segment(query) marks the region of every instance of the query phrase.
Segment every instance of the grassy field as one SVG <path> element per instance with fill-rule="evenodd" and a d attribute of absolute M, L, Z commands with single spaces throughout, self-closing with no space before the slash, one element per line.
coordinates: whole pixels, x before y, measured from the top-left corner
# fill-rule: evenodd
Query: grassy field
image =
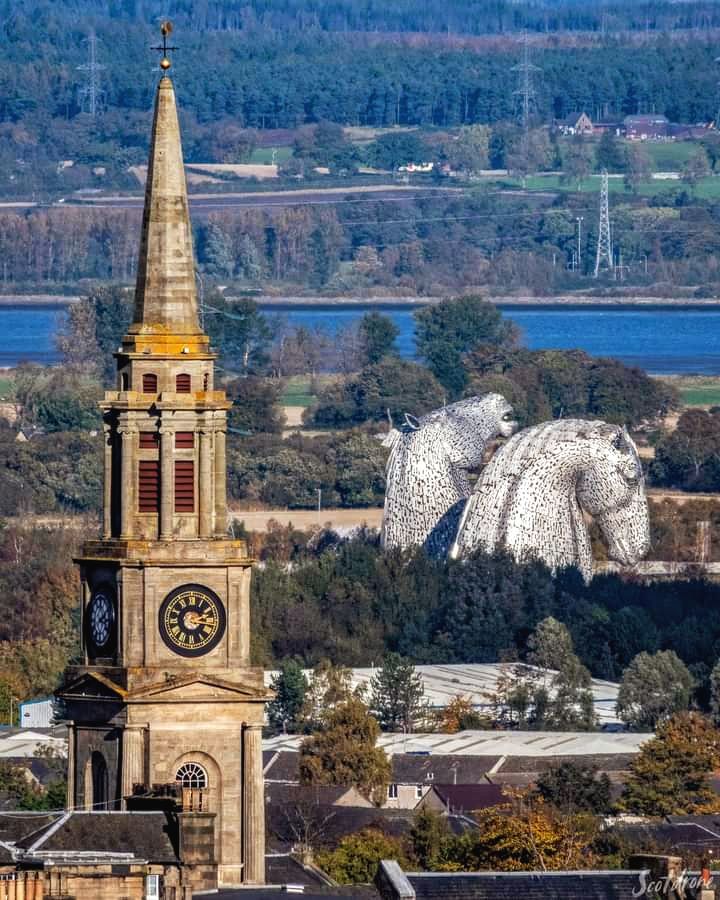
<path fill-rule="evenodd" d="M 293 376 L 286 381 L 280 400 L 281 405 L 285 406 L 306 407 L 310 406 L 316 399 L 316 395 L 312 393 L 311 384 L 311 379 L 304 376 Z"/>
<path fill-rule="evenodd" d="M 693 188 L 679 180 L 649 180 L 639 185 L 638 194 L 645 196 L 654 196 L 660 194 L 667 194 L 668 202 L 672 202 L 673 195 L 681 191 L 688 191 L 700 199 L 713 199 L 720 198 L 720 177 L 708 177 L 703 179 Z M 580 192 L 600 194 L 600 176 L 591 176 L 581 180 L 579 186 L 577 181 L 563 182 L 556 174 L 546 176 L 531 176 L 526 179 L 526 189 L 530 191 L 553 191 L 569 193 Z M 626 190 L 623 177 L 611 177 L 609 181 L 609 190 L 611 194 L 632 196 L 630 191 Z M 507 177 L 498 182 L 503 187 L 522 188 L 520 179 Z"/>
<path fill-rule="evenodd" d="M 642 144 L 653 162 L 653 166 L 656 171 L 679 171 L 684 163 L 695 154 L 699 146 L 698 141 L 678 141 L 676 142 L 646 142 Z"/>
<path fill-rule="evenodd" d="M 251 155 L 249 162 L 252 164 L 273 164 L 273 152 L 275 152 L 275 158 L 274 162 L 278 164 L 283 164 L 292 156 L 292 148 L 285 146 L 274 148 L 268 148 L 264 147 L 255 149 Z"/>
<path fill-rule="evenodd" d="M 711 406 L 720 405 L 720 377 L 706 376 L 678 376 L 663 378 L 678 390 L 683 406 Z"/>

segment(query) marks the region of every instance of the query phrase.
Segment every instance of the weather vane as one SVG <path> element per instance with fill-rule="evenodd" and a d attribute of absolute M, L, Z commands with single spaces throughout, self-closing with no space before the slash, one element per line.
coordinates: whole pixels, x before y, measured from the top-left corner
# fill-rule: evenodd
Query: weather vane
<path fill-rule="evenodd" d="M 163 71 L 167 71 L 171 66 L 171 62 L 168 56 L 168 52 L 177 50 L 178 48 L 174 46 L 168 46 L 167 40 L 173 29 L 172 23 L 168 20 L 161 21 L 160 29 L 162 37 L 162 44 L 151 49 L 162 52 L 162 57 L 160 61 L 160 67 Z"/>

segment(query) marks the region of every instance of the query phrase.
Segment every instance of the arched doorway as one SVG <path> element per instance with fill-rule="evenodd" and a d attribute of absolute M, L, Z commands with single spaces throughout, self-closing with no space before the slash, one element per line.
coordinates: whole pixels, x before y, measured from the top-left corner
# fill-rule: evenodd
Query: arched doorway
<path fill-rule="evenodd" d="M 108 771 L 106 762 L 103 754 L 98 751 L 93 751 L 90 760 L 92 794 L 90 806 L 92 810 L 102 810 L 108 808 Z"/>

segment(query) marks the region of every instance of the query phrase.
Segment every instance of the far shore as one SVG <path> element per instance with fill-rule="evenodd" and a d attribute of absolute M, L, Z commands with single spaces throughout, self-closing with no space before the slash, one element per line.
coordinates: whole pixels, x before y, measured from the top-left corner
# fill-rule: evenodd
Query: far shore
<path fill-rule="evenodd" d="M 488 300 L 498 306 L 509 308 L 516 307 L 531 307 L 535 309 L 552 309 L 576 307 L 613 308 L 628 307 L 671 308 L 696 309 L 720 307 L 720 297 L 710 298 L 677 298 L 642 296 L 628 296 L 616 297 L 570 294 L 547 298 L 531 296 L 488 296 Z M 251 297 L 261 308 L 310 308 L 345 307 L 350 308 L 385 307 L 412 308 L 435 304 L 443 300 L 442 296 L 336 296 L 274 295 L 258 294 Z M 46 307 L 50 306 L 65 307 L 80 300 L 80 295 L 39 294 L 0 294 L 0 307 Z M 239 299 L 245 295 L 228 294 L 228 299 Z"/>

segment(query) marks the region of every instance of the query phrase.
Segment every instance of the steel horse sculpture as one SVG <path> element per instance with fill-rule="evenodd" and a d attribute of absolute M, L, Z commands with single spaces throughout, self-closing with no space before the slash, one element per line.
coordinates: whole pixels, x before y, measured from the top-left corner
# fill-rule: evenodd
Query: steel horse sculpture
<path fill-rule="evenodd" d="M 383 442 L 391 451 L 386 470 L 387 482 L 381 538 L 382 546 L 387 549 L 423 546 L 428 554 L 436 559 L 445 557 L 455 536 L 458 522 L 471 487 L 466 470 L 481 465 L 487 442 L 497 436 L 509 437 L 516 429 L 512 408 L 500 394 L 491 393 L 459 401 L 417 419 L 407 415 L 405 426 L 400 430 L 392 429 Z"/>
<path fill-rule="evenodd" d="M 500 448 L 485 468 L 465 506 L 450 556 L 454 558 L 466 556 L 479 547 L 490 553 L 497 548 L 507 550 L 518 560 L 533 558 L 542 560 L 554 571 L 567 566 L 577 566 L 587 582 L 592 578 L 593 560 L 588 529 L 584 514 L 589 514 L 598 524 L 607 544 L 610 558 L 626 565 L 635 564 L 646 554 L 650 546 L 648 509 L 641 464 L 635 446 L 626 429 L 599 421 L 559 420 L 541 424 L 519 432 Z"/>

